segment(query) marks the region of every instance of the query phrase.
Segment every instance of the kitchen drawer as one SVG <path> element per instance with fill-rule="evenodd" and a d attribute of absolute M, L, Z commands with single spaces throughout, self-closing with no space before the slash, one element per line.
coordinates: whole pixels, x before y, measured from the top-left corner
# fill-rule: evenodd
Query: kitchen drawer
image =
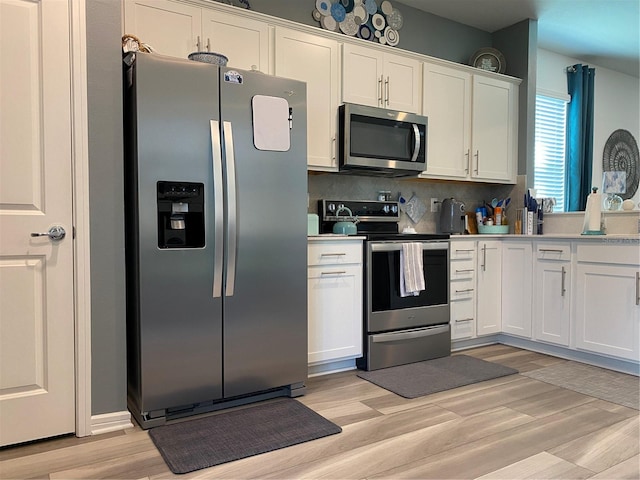
<path fill-rule="evenodd" d="M 450 298 L 452 302 L 459 299 L 466 298 L 475 297 L 475 281 L 471 280 L 465 280 L 467 281 L 452 282 L 450 286 Z"/>
<path fill-rule="evenodd" d="M 601 263 L 631 265 L 640 265 L 640 243 L 636 240 L 628 240 L 626 244 L 621 241 L 614 244 L 615 240 L 608 240 L 612 243 L 582 244 L 577 245 L 577 261 L 582 262 Z M 606 242 L 607 238 L 603 238 Z"/>
<path fill-rule="evenodd" d="M 475 255 L 476 249 L 475 242 L 471 241 L 451 241 L 450 250 L 450 260 L 465 259 L 475 259 Z"/>
<path fill-rule="evenodd" d="M 542 260 L 556 260 L 569 261 L 571 258 L 571 246 L 569 243 L 557 244 L 544 242 L 544 243 L 536 243 L 536 258 Z"/>
<path fill-rule="evenodd" d="M 454 340 L 473 337 L 476 329 L 475 326 L 475 319 L 474 298 L 467 298 L 451 302 L 451 335 Z"/>
<path fill-rule="evenodd" d="M 308 266 L 322 265 L 361 264 L 363 255 L 363 245 L 362 241 L 333 240 L 335 241 L 323 241 L 319 242 L 315 241 L 308 244 Z"/>
<path fill-rule="evenodd" d="M 450 269 L 450 278 L 452 281 L 456 280 L 465 280 L 469 279 L 471 280 L 475 278 L 475 259 L 469 259 L 467 260 L 455 260 L 451 262 Z"/>

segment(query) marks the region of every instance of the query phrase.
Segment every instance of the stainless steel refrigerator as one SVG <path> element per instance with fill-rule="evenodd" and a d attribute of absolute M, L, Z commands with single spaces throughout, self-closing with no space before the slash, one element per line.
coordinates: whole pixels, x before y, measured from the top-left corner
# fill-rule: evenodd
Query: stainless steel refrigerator
<path fill-rule="evenodd" d="M 145 429 L 179 417 L 276 396 L 303 394 L 307 372 L 306 241 L 307 217 L 306 136 L 306 85 L 302 82 L 154 54 L 135 53 L 124 57 L 125 192 L 128 386 L 128 407 Z"/>

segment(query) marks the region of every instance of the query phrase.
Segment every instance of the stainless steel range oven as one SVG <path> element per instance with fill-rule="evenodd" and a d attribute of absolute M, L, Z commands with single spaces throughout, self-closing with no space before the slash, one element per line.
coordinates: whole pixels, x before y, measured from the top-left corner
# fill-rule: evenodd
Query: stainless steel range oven
<path fill-rule="evenodd" d="M 322 219 L 321 231 L 329 233 L 335 217 L 331 215 L 342 205 L 347 206 L 360 220 L 357 233 L 366 236 L 364 244 L 364 297 L 363 301 L 364 335 L 364 356 L 357 361 L 358 368 L 373 370 L 446 356 L 451 353 L 451 342 L 449 320 L 449 234 L 402 234 L 397 232 L 400 213 L 397 202 L 376 202 L 321 200 L 319 207 Z M 400 288 L 401 267 L 400 253 L 404 243 L 417 243 L 422 253 L 422 272 L 426 288 L 417 295 L 402 296 Z"/>

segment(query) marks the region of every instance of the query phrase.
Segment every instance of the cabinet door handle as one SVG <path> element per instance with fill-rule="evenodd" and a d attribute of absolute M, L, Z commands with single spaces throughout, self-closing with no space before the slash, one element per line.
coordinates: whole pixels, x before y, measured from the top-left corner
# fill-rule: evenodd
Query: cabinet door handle
<path fill-rule="evenodd" d="M 478 174 L 479 168 L 479 150 L 476 150 L 476 154 L 475 152 L 474 156 L 476 159 L 476 164 L 475 173 Z"/>
<path fill-rule="evenodd" d="M 385 83 L 386 91 L 386 105 L 389 106 L 389 84 L 390 80 L 388 75 Z"/>
<path fill-rule="evenodd" d="M 207 44 L 206 51 L 209 52 L 211 51 L 210 43 L 210 39 L 208 37 L 207 42 Z"/>
<path fill-rule="evenodd" d="M 455 289 L 455 293 L 463 293 L 472 292 L 475 290 L 472 288 L 468 288 L 470 289 L 456 290 Z"/>
<path fill-rule="evenodd" d="M 347 272 L 343 270 L 341 271 L 333 271 L 321 272 L 321 275 L 341 275 L 346 273 Z"/>
<path fill-rule="evenodd" d="M 468 149 L 465 155 L 466 159 L 466 164 L 465 173 L 469 173 L 470 152 L 470 149 Z"/>
<path fill-rule="evenodd" d="M 561 271 L 562 276 L 561 281 L 561 296 L 565 296 L 566 290 L 565 286 L 566 270 L 564 266 L 562 266 Z"/>
<path fill-rule="evenodd" d="M 467 318 L 463 319 L 457 319 L 456 318 L 455 323 L 467 322 L 472 321 L 475 319 L 473 318 Z"/>
<path fill-rule="evenodd" d="M 636 275 L 636 305 L 640 305 L 640 272 L 637 272 Z"/>
<path fill-rule="evenodd" d="M 200 44 L 201 46 L 200 40 L 200 36 L 197 36 L 196 49 L 196 51 L 201 51 Z"/>
<path fill-rule="evenodd" d="M 381 75 L 379 80 L 378 81 L 379 94 L 378 103 L 381 107 L 383 104 L 383 76 Z"/>
<path fill-rule="evenodd" d="M 335 162 L 336 156 L 336 139 L 335 135 L 332 139 L 331 150 L 332 148 L 332 164 L 334 160 Z"/>
<path fill-rule="evenodd" d="M 330 252 L 332 253 L 321 253 L 321 257 L 336 256 L 344 256 L 347 254 L 345 253 L 336 253 Z"/>
<path fill-rule="evenodd" d="M 483 271 L 486 271 L 486 244 L 484 244 L 482 248 L 483 252 L 483 263 L 481 266 Z"/>

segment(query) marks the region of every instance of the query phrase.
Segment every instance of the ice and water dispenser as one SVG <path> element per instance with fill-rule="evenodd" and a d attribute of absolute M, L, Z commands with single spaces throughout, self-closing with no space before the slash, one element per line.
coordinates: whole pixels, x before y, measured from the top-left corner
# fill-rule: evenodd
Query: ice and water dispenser
<path fill-rule="evenodd" d="M 202 248 L 205 244 L 204 188 L 203 183 L 175 182 L 159 181 L 157 185 L 158 244 L 158 248 Z"/>

